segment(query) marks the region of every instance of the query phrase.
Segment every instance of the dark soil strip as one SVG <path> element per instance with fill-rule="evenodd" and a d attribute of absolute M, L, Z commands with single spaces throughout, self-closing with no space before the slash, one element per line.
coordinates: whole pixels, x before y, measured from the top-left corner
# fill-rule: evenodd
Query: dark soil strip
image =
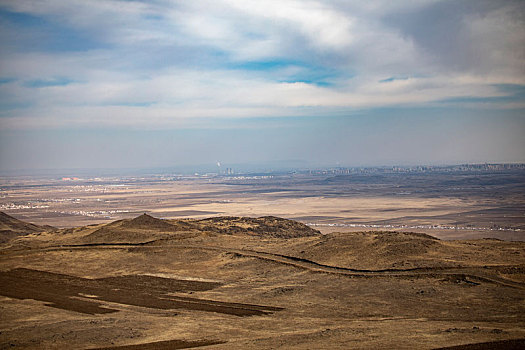
<path fill-rule="evenodd" d="M 525 349 L 525 339 L 516 339 L 512 340 L 507 340 L 479 343 L 461 345 L 449 347 L 439 348 L 434 350 L 521 350 Z"/>
<path fill-rule="evenodd" d="M 46 306 L 88 314 L 100 314 L 116 312 L 117 310 L 102 307 L 100 303 L 72 298 L 69 296 L 78 295 L 67 282 L 57 283 L 45 278 L 45 275 L 28 277 L 21 268 L 7 272 L 0 272 L 0 295 L 18 299 L 32 299 L 46 302 Z"/>
<path fill-rule="evenodd" d="M 161 277 L 146 275 L 128 275 L 122 276 L 110 277 L 95 279 L 106 284 L 119 285 L 123 284 L 126 285 L 132 285 L 143 289 L 160 291 L 168 293 L 169 292 L 207 291 L 221 286 L 223 284 L 216 282 L 208 282 L 188 280 L 181 280 Z"/>
<path fill-rule="evenodd" d="M 149 240 L 149 241 L 133 243 L 126 242 L 106 243 L 89 243 L 77 244 L 65 245 L 61 245 L 61 247 L 88 247 L 109 246 L 142 246 L 147 245 L 151 243 L 157 242 L 159 240 Z"/>
<path fill-rule="evenodd" d="M 196 341 L 173 340 L 163 341 L 132 345 L 99 348 L 91 349 L 94 350 L 136 350 L 134 349 L 141 350 L 139 349 L 148 350 L 163 350 L 182 349 L 193 348 L 211 345 L 222 344 L 227 342 L 223 341 L 202 340 Z"/>
<path fill-rule="evenodd" d="M 89 314 L 98 314 L 118 311 L 102 307 L 97 301 L 105 301 L 128 305 L 160 309 L 178 309 L 195 310 L 220 313 L 244 317 L 245 316 L 266 315 L 273 311 L 279 311 L 283 308 L 237 303 L 233 303 L 171 295 L 173 292 L 207 290 L 217 287 L 219 283 L 195 281 L 184 281 L 144 275 L 136 276 L 126 276 L 96 279 L 89 279 L 73 276 L 21 268 L 0 273 L 0 295 L 21 299 L 32 299 L 46 302 L 48 306 Z M 91 300 L 85 297 L 87 294 Z"/>

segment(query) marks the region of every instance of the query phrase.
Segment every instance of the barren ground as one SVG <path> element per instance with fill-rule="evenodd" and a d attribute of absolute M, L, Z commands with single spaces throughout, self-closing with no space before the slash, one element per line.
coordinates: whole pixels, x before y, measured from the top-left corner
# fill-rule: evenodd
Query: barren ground
<path fill-rule="evenodd" d="M 0 258 L 0 348 L 58 348 L 95 349 L 113 347 L 125 349 L 172 349 L 204 346 L 210 349 L 346 349 L 350 348 L 367 349 L 430 349 L 492 341 L 490 348 L 508 348 L 513 344 L 523 348 L 525 335 L 525 243 L 494 240 L 442 241 L 423 234 L 387 232 L 366 232 L 317 234 L 307 227 L 274 218 L 253 219 L 219 218 L 209 220 L 161 221 L 145 215 L 136 219 L 24 236 L 2 246 Z M 294 231 L 293 237 L 282 236 Z"/>

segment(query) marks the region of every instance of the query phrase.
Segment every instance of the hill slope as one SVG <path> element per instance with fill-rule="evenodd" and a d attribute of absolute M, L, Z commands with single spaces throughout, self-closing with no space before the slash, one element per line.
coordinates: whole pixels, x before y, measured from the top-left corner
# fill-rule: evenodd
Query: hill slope
<path fill-rule="evenodd" d="M 15 237 L 29 234 L 38 232 L 42 232 L 52 230 L 55 228 L 48 226 L 41 226 L 19 220 L 3 212 L 0 212 L 0 243 L 4 243 Z"/>
<path fill-rule="evenodd" d="M 166 238 L 185 238 L 205 234 L 221 234 L 232 235 L 236 234 L 265 237 L 292 238 L 316 236 L 321 233 L 299 222 L 270 216 L 256 218 L 234 217 L 216 217 L 199 220 L 166 220 L 155 218 L 146 213 L 133 219 L 115 221 L 105 225 L 82 238 L 85 243 L 137 243 Z"/>
<path fill-rule="evenodd" d="M 413 349 L 431 349 L 464 344 L 525 338 L 525 305 L 522 300 L 525 287 L 525 242 L 507 242 L 494 240 L 444 241 L 423 234 L 400 232 L 355 232 L 322 234 L 294 221 L 271 217 L 252 218 L 218 217 L 199 220 L 164 220 L 142 215 L 136 218 L 24 236 L 0 246 L 0 303 L 3 325 L 0 335 L 0 348 L 70 348 L 101 349 L 110 344 L 119 349 L 158 349 L 178 344 L 212 345 L 214 349 Z"/>
<path fill-rule="evenodd" d="M 135 243 L 146 242 L 152 240 L 164 238 L 172 234 L 179 232 L 187 232 L 191 227 L 173 224 L 165 220 L 155 218 L 146 214 L 144 214 L 133 219 L 119 220 L 105 225 L 82 238 L 84 242 L 93 243 Z"/>

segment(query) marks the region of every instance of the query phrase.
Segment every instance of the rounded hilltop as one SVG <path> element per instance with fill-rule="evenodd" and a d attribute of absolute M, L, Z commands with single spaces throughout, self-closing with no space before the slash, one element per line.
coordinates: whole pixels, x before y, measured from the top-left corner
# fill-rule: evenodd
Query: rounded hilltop
<path fill-rule="evenodd" d="M 194 223 L 200 226 L 203 231 L 208 231 L 229 234 L 236 234 L 241 233 L 252 235 L 285 238 L 294 238 L 314 236 L 320 234 L 320 232 L 300 222 L 273 216 L 265 216 L 257 218 L 245 217 L 240 217 L 222 216 L 203 219 L 194 221 Z"/>

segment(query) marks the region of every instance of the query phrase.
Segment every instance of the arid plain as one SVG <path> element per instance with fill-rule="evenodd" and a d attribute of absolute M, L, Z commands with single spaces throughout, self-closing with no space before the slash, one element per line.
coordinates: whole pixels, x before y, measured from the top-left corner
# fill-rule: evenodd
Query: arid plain
<path fill-rule="evenodd" d="M 504 174 L 461 174 L 454 176 L 411 175 L 409 181 L 404 177 L 277 175 L 184 178 L 160 176 L 139 178 L 64 180 L 3 179 L 2 192 L 2 243 L 0 259 L 0 348 L 76 348 L 169 349 L 199 347 L 214 349 L 276 348 L 305 349 L 439 348 L 489 342 L 476 348 L 523 348 L 525 335 L 525 266 L 523 173 Z"/>
<path fill-rule="evenodd" d="M 260 175 L 204 176 L 153 175 L 138 177 L 101 177 L 66 178 L 54 177 L 43 178 L 3 177 L 0 184 L 0 210 L 36 224 L 69 227 L 105 222 L 118 219 L 131 218 L 146 212 L 160 218 L 203 218 L 213 216 L 240 216 L 255 217 L 269 215 L 292 219 L 308 224 L 314 224 L 321 231 L 352 231 L 365 229 L 406 230 L 428 233 L 439 238 L 473 238 L 492 237 L 508 240 L 522 240 L 525 227 L 525 170 L 490 172 L 359 174 L 344 175 L 330 174 L 264 174 Z"/>

